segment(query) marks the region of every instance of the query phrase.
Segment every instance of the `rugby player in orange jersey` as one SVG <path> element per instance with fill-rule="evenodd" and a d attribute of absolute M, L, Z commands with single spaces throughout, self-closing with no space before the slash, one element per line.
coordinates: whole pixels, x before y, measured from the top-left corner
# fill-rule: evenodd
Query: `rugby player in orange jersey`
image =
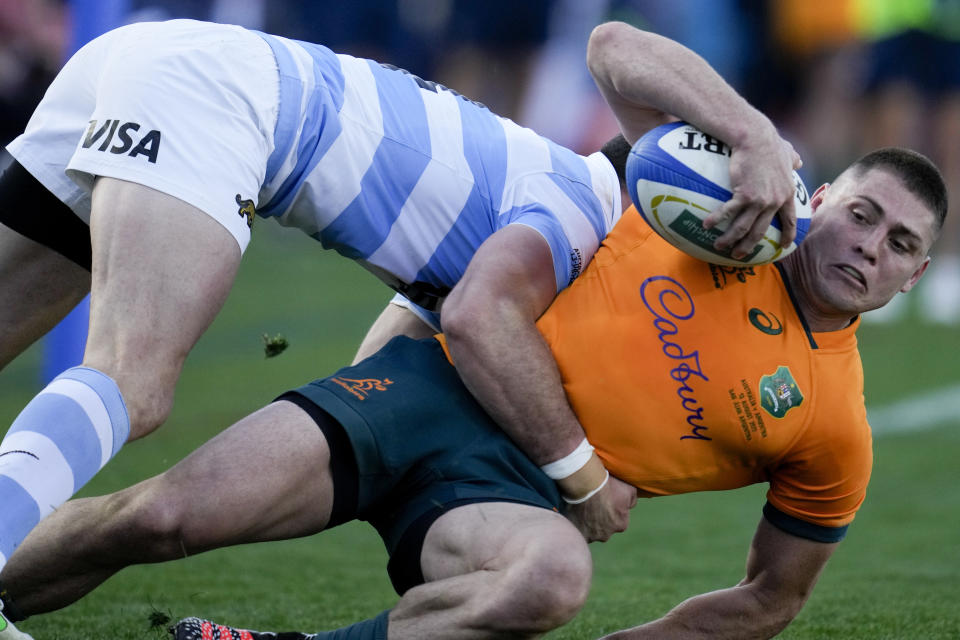
<path fill-rule="evenodd" d="M 809 234 L 799 250 L 776 265 L 742 269 L 718 268 L 680 253 L 656 236 L 633 211 L 624 215 L 581 278 L 559 296 L 538 324 L 556 369 L 532 368 L 528 377 L 494 381 L 497 391 L 518 404 L 549 401 L 551 381 L 590 445 L 559 451 L 544 473 L 481 411 L 450 365 L 442 340 L 398 338 L 359 364 L 292 391 L 213 439 L 168 472 L 110 496 L 72 501 L 39 525 L 0 574 L 7 609 L 30 614 L 65 606 L 128 564 L 167 560 L 229 544 L 309 535 L 351 519 L 368 520 L 378 529 L 391 555 L 388 571 L 401 597 L 394 609 L 345 629 L 288 638 L 446 638 L 535 637 L 568 621 L 583 606 L 592 573 L 586 539 L 603 539 L 626 522 L 615 509 L 604 530 L 602 520 L 566 504 L 549 475 L 573 472 L 588 489 L 636 498 L 768 483 L 770 488 L 747 561 L 746 577 L 737 585 L 688 599 L 659 620 L 611 635 L 615 638 L 770 638 L 798 613 L 865 496 L 871 465 L 870 434 L 863 405 L 863 380 L 855 336 L 859 313 L 881 306 L 921 278 L 947 209 L 943 179 L 930 161 L 910 151 L 889 149 L 867 155 L 811 197 L 814 214 Z M 190 618 L 176 625 L 175 638 L 275 638 Z M 559 446 L 549 419 L 526 431 L 543 451 Z M 449 350 L 460 368 L 466 366 L 452 338 Z M 528 256 L 502 255 L 505 263 Z"/>

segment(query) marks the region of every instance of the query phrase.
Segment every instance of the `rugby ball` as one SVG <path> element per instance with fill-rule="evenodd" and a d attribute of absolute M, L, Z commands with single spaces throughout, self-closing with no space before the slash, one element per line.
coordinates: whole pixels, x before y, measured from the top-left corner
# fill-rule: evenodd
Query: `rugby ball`
<path fill-rule="evenodd" d="M 706 230 L 701 223 L 708 215 L 732 197 L 729 165 L 731 150 L 728 145 L 684 122 L 675 122 L 655 128 L 639 139 L 633 146 L 627 160 L 626 171 L 628 189 L 634 204 L 647 222 L 659 235 L 681 250 L 697 258 L 715 264 L 739 267 L 769 263 L 789 255 L 805 237 L 810 225 L 811 211 L 808 192 L 800 176 L 794 172 L 797 225 L 796 239 L 787 248 L 780 245 L 780 219 L 775 216 L 761 241 L 742 259 L 734 259 L 728 251 L 719 251 L 712 246 L 725 229 L 727 224 L 723 223 Z"/>

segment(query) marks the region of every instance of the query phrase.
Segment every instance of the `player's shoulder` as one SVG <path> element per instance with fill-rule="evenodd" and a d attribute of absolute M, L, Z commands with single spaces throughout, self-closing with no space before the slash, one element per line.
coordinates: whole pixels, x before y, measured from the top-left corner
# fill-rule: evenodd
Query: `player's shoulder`
<path fill-rule="evenodd" d="M 864 396 L 864 385 L 862 367 L 858 356 L 854 350 L 847 358 L 835 353 L 828 361 L 817 362 L 815 357 L 811 375 L 813 385 L 810 423 L 806 431 L 807 438 L 815 442 L 815 446 L 829 449 L 844 455 L 870 456 L 872 435 L 868 420 Z"/>

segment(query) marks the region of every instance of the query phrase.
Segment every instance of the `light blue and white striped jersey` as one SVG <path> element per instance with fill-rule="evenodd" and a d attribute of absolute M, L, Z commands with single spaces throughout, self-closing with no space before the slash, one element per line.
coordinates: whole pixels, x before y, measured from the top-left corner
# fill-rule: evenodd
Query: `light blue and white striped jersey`
<path fill-rule="evenodd" d="M 339 55 L 320 45 L 260 34 L 273 50 L 280 70 L 280 99 L 274 149 L 268 160 L 266 178 L 258 197 L 258 214 L 277 218 L 282 225 L 300 228 L 329 248 L 357 261 L 415 302 L 429 308 L 458 282 L 479 245 L 496 230 L 515 222 L 533 227 L 545 237 L 552 250 L 558 292 L 580 273 L 621 214 L 619 181 L 610 162 L 600 153 L 582 157 L 441 86 L 369 60 Z"/>

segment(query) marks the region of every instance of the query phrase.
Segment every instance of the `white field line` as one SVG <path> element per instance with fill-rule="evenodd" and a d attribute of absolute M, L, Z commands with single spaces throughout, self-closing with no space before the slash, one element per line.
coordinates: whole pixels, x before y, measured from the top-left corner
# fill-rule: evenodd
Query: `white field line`
<path fill-rule="evenodd" d="M 960 421 L 960 384 L 924 393 L 913 395 L 891 404 L 879 407 L 868 407 L 867 412 L 869 422 L 875 435 L 916 431 L 932 428 L 947 423 Z"/>

